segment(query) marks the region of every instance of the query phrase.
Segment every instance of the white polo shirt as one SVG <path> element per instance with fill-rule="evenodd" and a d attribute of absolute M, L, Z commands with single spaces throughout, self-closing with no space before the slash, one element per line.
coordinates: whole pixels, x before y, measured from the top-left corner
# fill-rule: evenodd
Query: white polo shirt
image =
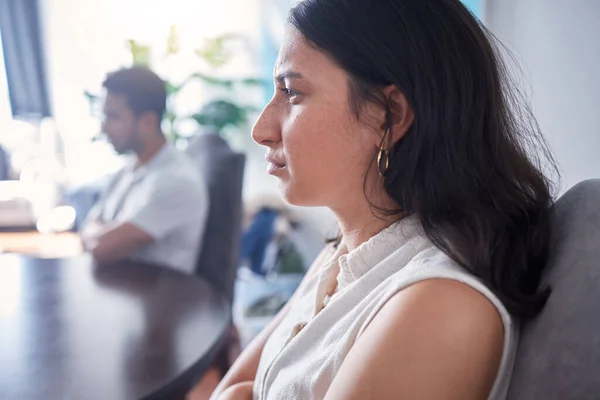
<path fill-rule="evenodd" d="M 146 164 L 135 170 L 135 160 L 122 169 L 111 181 L 98 203 L 89 213 L 88 220 L 97 219 L 106 222 L 114 222 L 131 223 L 153 237 L 153 243 L 136 252 L 130 259 L 173 268 L 188 273 L 194 272 L 206 223 L 208 208 L 208 197 L 206 185 L 200 173 L 184 153 L 166 143 L 155 156 Z"/>

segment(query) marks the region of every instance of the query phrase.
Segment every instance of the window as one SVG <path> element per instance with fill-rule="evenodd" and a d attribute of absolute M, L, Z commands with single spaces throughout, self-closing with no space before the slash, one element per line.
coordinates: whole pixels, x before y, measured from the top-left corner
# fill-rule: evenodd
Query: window
<path fill-rule="evenodd" d="M 8 91 L 8 87 L 6 77 L 6 70 L 5 72 L 3 53 L 2 47 L 1 34 L 0 35 L 0 140 L 12 120 L 12 116 L 9 99 Z"/>
<path fill-rule="evenodd" d="M 477 17 L 481 19 L 483 18 L 484 6 L 484 1 L 482 0 L 462 0 L 462 1 Z"/>

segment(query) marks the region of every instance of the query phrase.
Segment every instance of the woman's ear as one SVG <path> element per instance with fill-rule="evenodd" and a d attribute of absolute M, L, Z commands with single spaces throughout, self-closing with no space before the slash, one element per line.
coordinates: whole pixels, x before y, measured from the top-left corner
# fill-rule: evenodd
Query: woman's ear
<path fill-rule="evenodd" d="M 390 129 L 391 136 L 390 141 L 392 146 L 403 137 L 411 126 L 414 120 L 414 112 L 412 107 L 409 103 L 404 94 L 394 85 L 391 85 L 384 88 L 383 93 L 387 99 L 390 114 L 389 119 L 391 124 Z M 384 121 L 383 127 L 385 128 L 386 121 Z"/>

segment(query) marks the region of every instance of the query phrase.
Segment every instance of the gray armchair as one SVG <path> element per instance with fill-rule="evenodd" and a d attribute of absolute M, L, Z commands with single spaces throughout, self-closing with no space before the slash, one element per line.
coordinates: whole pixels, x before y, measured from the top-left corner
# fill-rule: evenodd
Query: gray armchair
<path fill-rule="evenodd" d="M 545 277 L 546 282 L 552 286 L 553 291 L 545 307 L 539 316 L 523 325 L 508 399 L 513 400 L 585 400 L 600 399 L 600 180 L 589 180 L 576 185 L 555 203 L 554 231 L 551 247 L 550 267 Z"/>
<path fill-rule="evenodd" d="M 235 280 L 238 266 L 242 212 L 242 189 L 245 160 L 245 155 L 233 151 L 224 139 L 214 133 L 197 134 L 191 141 L 186 152 L 198 167 L 205 178 L 208 186 L 210 204 L 206 227 L 197 267 L 197 273 L 205 278 L 232 301 Z"/>

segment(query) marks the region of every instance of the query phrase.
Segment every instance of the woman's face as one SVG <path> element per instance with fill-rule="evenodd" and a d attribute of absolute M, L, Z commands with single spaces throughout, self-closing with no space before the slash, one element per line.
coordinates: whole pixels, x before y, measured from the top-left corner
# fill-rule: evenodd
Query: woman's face
<path fill-rule="evenodd" d="M 291 204 L 309 206 L 326 206 L 333 209 L 351 206 L 353 202 L 365 200 L 363 186 L 366 172 L 376 151 L 382 133 L 358 120 L 350 110 L 349 101 L 349 76 L 324 54 L 308 45 L 301 33 L 289 26 L 274 71 L 276 91 L 273 97 L 262 113 L 253 129 L 252 136 L 256 142 L 268 148 L 269 173 L 277 177 L 283 197 Z M 371 168 L 372 179 L 378 179 L 376 168 Z M 382 112 L 380 124 L 384 120 Z"/>

